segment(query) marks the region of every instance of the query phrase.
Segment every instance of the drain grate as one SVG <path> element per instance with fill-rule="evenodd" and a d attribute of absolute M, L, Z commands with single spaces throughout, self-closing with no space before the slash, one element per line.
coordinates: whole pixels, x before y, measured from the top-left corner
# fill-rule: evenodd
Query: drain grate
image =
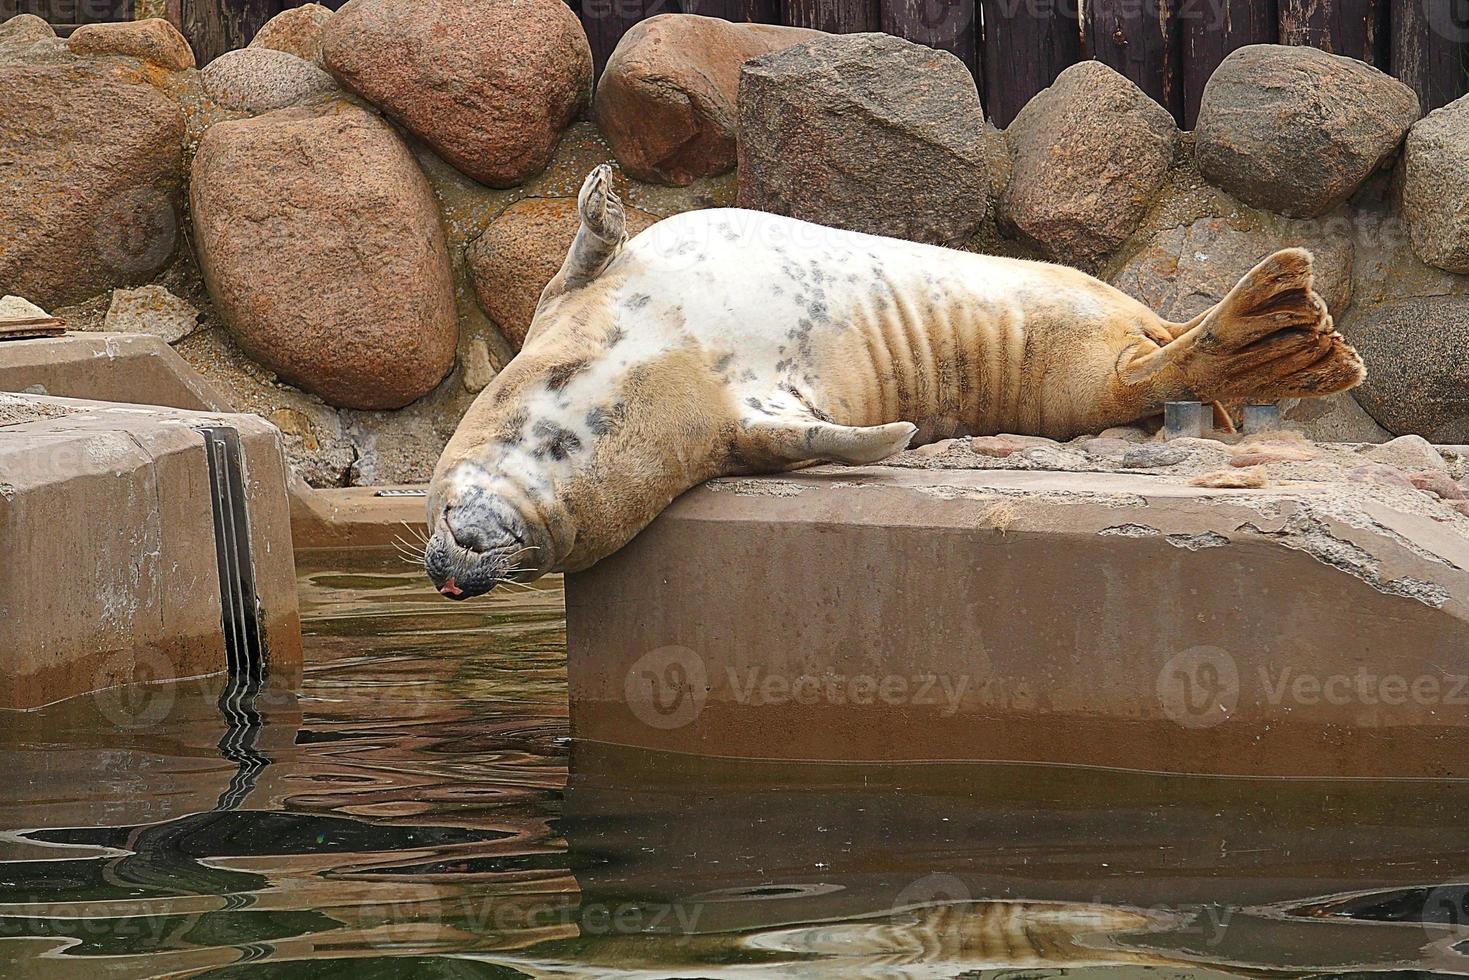
<path fill-rule="evenodd" d="M 240 439 L 237 430 L 227 426 L 207 426 L 196 429 L 204 438 L 208 463 L 216 554 L 220 581 L 227 668 L 231 677 L 257 686 L 264 678 L 264 652 L 260 634 L 258 601 L 254 577 Z"/>

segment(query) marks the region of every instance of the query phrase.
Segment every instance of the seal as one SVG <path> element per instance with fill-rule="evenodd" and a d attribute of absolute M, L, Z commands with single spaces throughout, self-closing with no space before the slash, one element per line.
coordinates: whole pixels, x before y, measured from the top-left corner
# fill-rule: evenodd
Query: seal
<path fill-rule="evenodd" d="M 1338 333 L 1312 282 L 1312 257 L 1299 247 L 1275 252 L 1248 273 L 1216 306 L 1185 323 L 1169 322 L 1118 289 L 1069 267 L 977 254 L 835 229 L 762 212 L 734 209 L 693 210 L 658 222 L 628 243 L 622 211 L 606 165 L 591 172 L 579 194 L 580 227 L 562 268 L 544 290 L 522 350 L 472 404 L 438 462 L 429 493 L 425 570 L 440 592 L 457 600 L 485 593 L 500 582 L 586 568 L 627 543 L 680 493 L 714 476 L 782 471 L 820 461 L 868 464 L 924 440 L 1005 432 L 1063 439 L 1158 415 L 1167 400 L 1240 401 L 1326 395 L 1352 387 L 1364 378 L 1361 359 Z"/>

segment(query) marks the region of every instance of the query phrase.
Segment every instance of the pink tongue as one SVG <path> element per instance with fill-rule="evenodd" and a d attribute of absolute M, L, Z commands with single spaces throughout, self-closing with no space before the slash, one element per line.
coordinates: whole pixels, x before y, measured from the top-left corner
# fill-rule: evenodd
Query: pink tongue
<path fill-rule="evenodd" d="M 462 594 L 462 590 L 457 587 L 455 579 L 449 578 L 445 583 L 440 590 L 442 594 L 446 595 L 457 596 Z"/>

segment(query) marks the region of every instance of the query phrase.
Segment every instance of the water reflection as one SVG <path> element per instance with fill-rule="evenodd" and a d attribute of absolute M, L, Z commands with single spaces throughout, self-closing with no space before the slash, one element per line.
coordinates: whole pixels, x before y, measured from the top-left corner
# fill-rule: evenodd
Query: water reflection
<path fill-rule="evenodd" d="M 1469 786 L 1451 783 L 1214 780 L 1012 766 L 882 767 L 713 762 L 580 744 L 568 751 L 561 599 L 554 585 L 480 603 L 444 604 L 410 571 L 322 556 L 302 573 L 310 657 L 302 690 L 219 690 L 219 678 L 85 698 L 0 720 L 0 748 L 10 773 L 0 805 L 0 975 L 32 977 L 730 977 L 1302 976 L 1469 974 L 1468 840 L 1461 828 Z"/>

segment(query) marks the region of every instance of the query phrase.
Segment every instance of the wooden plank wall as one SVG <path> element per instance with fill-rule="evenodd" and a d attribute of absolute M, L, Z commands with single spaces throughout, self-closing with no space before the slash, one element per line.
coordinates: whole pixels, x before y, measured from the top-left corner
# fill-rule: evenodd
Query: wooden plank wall
<path fill-rule="evenodd" d="M 78 25 L 127 20 L 132 18 L 132 0 L 0 0 L 0 22 L 18 14 L 32 14 L 47 20 L 60 36 L 68 36 Z"/>
<path fill-rule="evenodd" d="M 1417 91 L 1426 111 L 1469 93 L 1469 0 L 566 0 L 584 23 L 599 72 L 625 31 L 645 18 L 668 12 L 694 13 L 737 21 L 796 25 L 842 33 L 880 30 L 953 53 L 974 73 L 989 119 L 1005 127 L 1025 103 L 1067 67 L 1084 57 L 1101 60 L 1135 82 L 1186 127 L 1192 126 L 1206 82 L 1223 58 L 1241 45 L 1259 43 L 1308 45 L 1366 61 L 1404 80 Z M 166 0 L 167 15 L 190 40 L 201 66 L 229 49 L 245 46 L 269 17 L 303 0 Z M 21 12 L 41 15 L 64 33 L 78 24 L 131 18 L 134 0 L 0 0 L 0 21 Z M 335 9 L 344 0 L 322 0 Z"/>

